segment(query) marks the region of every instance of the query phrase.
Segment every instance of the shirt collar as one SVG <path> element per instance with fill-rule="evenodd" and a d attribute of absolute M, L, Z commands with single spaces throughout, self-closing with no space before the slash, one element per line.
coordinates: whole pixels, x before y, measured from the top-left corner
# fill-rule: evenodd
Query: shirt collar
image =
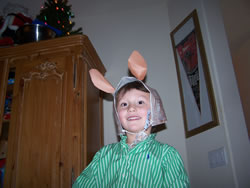
<path fill-rule="evenodd" d="M 156 135 L 157 134 L 153 133 L 149 135 L 147 139 L 146 137 L 146 140 L 142 141 L 139 143 L 133 148 L 130 150 L 134 150 L 134 149 L 139 147 L 140 148 L 146 148 L 144 147 L 153 140 L 155 139 Z M 120 138 L 121 136 L 121 140 L 120 142 L 121 146 L 125 149 L 129 149 L 129 147 L 127 143 L 126 144 L 127 136 L 125 135 L 121 135 Z"/>

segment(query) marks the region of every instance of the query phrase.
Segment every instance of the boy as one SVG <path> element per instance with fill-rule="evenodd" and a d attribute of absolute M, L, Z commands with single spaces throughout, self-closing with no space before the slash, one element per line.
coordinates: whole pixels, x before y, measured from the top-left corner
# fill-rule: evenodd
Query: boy
<path fill-rule="evenodd" d="M 115 118 L 121 137 L 121 141 L 116 143 L 105 146 L 99 151 L 96 154 L 92 161 L 88 166 L 81 174 L 74 183 L 73 188 L 82 187 L 149 187 L 189 187 L 189 181 L 185 171 L 181 157 L 175 149 L 167 144 L 163 144 L 155 140 L 155 134 L 151 134 L 151 127 L 164 123 L 166 119 L 165 113 L 159 96 L 157 92 L 142 82 L 145 76 L 145 62 L 138 52 L 133 52 L 129 60 L 129 67 L 131 71 L 137 77 L 123 77 L 114 91 L 107 81 L 100 81 L 101 76 L 90 72 L 92 80 L 95 86 L 106 92 L 114 93 L 114 106 Z M 132 69 L 138 62 L 139 60 L 139 68 Z M 142 68 L 144 71 L 140 71 Z"/>

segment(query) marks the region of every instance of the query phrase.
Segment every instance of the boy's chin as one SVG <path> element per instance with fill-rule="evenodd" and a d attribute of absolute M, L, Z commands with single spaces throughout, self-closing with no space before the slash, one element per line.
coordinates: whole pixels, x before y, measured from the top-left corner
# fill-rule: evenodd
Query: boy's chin
<path fill-rule="evenodd" d="M 144 128 L 140 129 L 127 129 L 128 132 L 133 133 L 135 134 L 140 132 L 145 130 L 144 129 Z M 146 132 L 147 132 L 147 131 L 146 130 Z"/>
<path fill-rule="evenodd" d="M 128 129 L 125 128 L 126 131 L 133 133 L 137 133 L 143 130 L 144 129 L 138 130 L 140 129 L 130 129 L 132 128 Z"/>
<path fill-rule="evenodd" d="M 128 125 L 130 126 L 126 126 L 128 127 L 124 129 L 130 132 L 136 133 L 141 131 L 145 129 L 144 128 L 143 126 L 139 127 L 138 125 Z"/>

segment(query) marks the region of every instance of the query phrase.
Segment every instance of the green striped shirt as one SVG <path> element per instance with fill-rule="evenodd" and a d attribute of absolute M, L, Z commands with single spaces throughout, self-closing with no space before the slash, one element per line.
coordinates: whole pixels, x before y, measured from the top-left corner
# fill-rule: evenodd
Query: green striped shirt
<path fill-rule="evenodd" d="M 139 143 L 134 148 L 130 149 L 126 143 L 127 136 L 122 136 L 120 142 L 104 146 L 101 150 L 97 152 L 92 161 L 76 180 L 72 188 L 85 187 L 95 188 L 106 187 L 112 187 L 116 188 L 125 187 L 141 187 L 145 188 L 160 187 L 189 187 L 189 180 L 183 165 L 182 159 L 176 150 L 172 147 L 166 144 L 163 144 L 155 140 L 155 134 L 151 134 L 146 140 Z"/>

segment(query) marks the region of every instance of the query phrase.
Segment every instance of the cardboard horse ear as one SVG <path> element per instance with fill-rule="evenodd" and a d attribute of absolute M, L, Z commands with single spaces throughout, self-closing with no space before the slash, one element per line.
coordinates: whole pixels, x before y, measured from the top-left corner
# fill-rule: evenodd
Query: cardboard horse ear
<path fill-rule="evenodd" d="M 108 82 L 108 80 L 104 78 L 102 74 L 97 70 L 95 69 L 91 69 L 90 71 L 89 69 L 90 76 L 93 83 L 97 88 L 107 93 L 111 93 L 111 94 L 115 92 L 115 90 L 112 85 Z"/>
<path fill-rule="evenodd" d="M 147 72 L 147 66 L 146 62 L 139 52 L 137 51 L 133 51 L 131 55 L 128 60 L 128 67 L 131 72 L 137 79 L 142 81 L 145 77 Z"/>
<path fill-rule="evenodd" d="M 146 62 L 139 52 L 137 51 L 133 51 L 128 60 L 128 67 L 131 72 L 138 80 L 142 80 L 145 78 L 147 71 L 147 66 Z M 110 84 L 108 80 L 97 70 L 96 69 L 92 69 L 89 71 L 92 82 L 95 86 L 96 87 L 104 92 L 113 94 L 115 91 L 114 87 Z"/>

